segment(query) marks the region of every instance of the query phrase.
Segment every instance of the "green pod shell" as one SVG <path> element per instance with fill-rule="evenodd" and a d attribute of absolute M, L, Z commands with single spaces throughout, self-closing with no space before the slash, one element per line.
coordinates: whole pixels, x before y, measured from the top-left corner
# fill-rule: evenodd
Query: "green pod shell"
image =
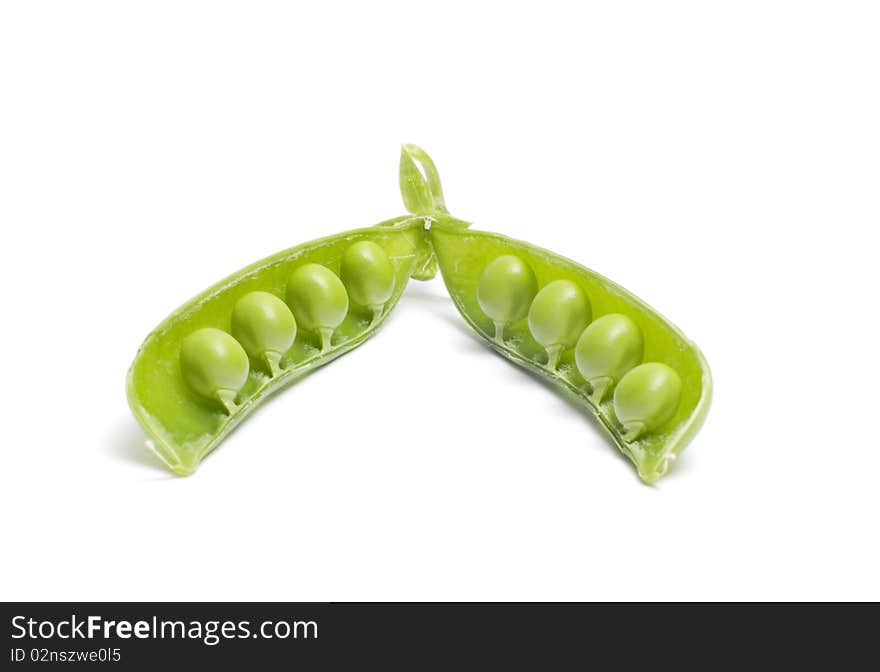
<path fill-rule="evenodd" d="M 526 317 L 538 288 L 535 273 L 527 263 L 515 255 L 506 254 L 498 256 L 487 265 L 480 277 L 477 293 L 477 299 L 482 310 L 494 323 L 496 340 L 503 340 L 503 332 L 505 327 Z"/>
<path fill-rule="evenodd" d="M 552 369 L 556 368 L 562 350 L 573 347 L 581 333 L 591 320 L 591 303 L 585 292 L 574 281 L 561 279 L 549 283 L 536 294 L 528 313 L 528 328 L 536 342 L 545 347 L 548 354 L 548 367 Z"/>
<path fill-rule="evenodd" d="M 352 230 L 296 246 L 259 261 L 227 277 L 186 303 L 170 315 L 150 333 L 138 351 L 128 372 L 127 389 L 129 405 L 148 437 L 147 445 L 171 470 L 180 475 L 191 474 L 206 456 L 219 445 L 231 431 L 272 395 L 355 348 L 376 332 L 399 299 L 419 261 L 433 254 L 426 240 L 423 218 L 407 216 L 393 219 L 374 227 Z M 298 328 L 293 344 L 283 355 L 275 375 L 268 377 L 262 367 L 252 366 L 232 408 L 206 403 L 185 378 L 181 363 L 181 354 L 184 338 L 200 329 L 209 328 L 231 333 L 236 304 L 245 296 L 254 292 L 264 292 L 277 297 L 285 296 L 289 279 L 295 271 L 308 264 L 318 264 L 335 273 L 339 271 L 344 252 L 359 241 L 372 241 L 387 252 L 395 274 L 394 290 L 378 322 L 366 323 L 361 316 L 347 315 L 333 331 L 333 343 L 325 350 L 316 349 L 313 336 L 303 328 Z M 262 334 L 269 339 L 252 343 L 247 347 L 282 346 L 283 326 L 280 333 Z M 238 313 L 236 331 L 239 335 L 244 321 Z M 279 326 L 273 318 L 268 324 Z"/>
<path fill-rule="evenodd" d="M 286 291 L 286 300 L 292 311 L 297 322 L 303 329 L 320 334 L 322 350 L 327 350 L 330 346 L 333 332 L 343 321 L 347 315 L 349 306 L 348 295 L 342 282 L 336 274 L 324 265 L 313 263 L 308 263 L 296 269 L 289 278 Z"/>
<path fill-rule="evenodd" d="M 231 322 L 232 335 L 241 343 L 248 355 L 266 363 L 272 375 L 277 375 L 279 363 L 282 357 L 293 345 L 297 330 L 296 320 L 286 303 L 273 294 L 262 291 L 254 291 L 246 294 L 237 301 L 232 311 Z"/>
<path fill-rule="evenodd" d="M 224 331 L 213 328 L 202 328 L 191 333 L 182 340 L 180 352 L 180 369 L 182 377 L 190 388 L 200 396 L 220 402 L 231 409 L 234 404 L 236 396 L 248 379 L 249 365 L 247 354 L 238 341 Z"/>
<path fill-rule="evenodd" d="M 467 229 L 456 223 L 438 219 L 429 231 L 430 242 L 449 293 L 462 316 L 489 345 L 504 357 L 552 384 L 567 397 L 593 413 L 618 448 L 632 461 L 644 482 L 653 482 L 662 476 L 701 426 L 710 406 L 712 383 L 709 368 L 701 352 L 678 328 L 636 296 L 610 280 L 581 265 L 547 250 L 498 234 Z M 625 434 L 615 415 L 612 395 L 606 393 L 597 399 L 576 365 L 577 349 L 562 351 L 557 367 L 547 367 L 548 351 L 535 336 L 549 343 L 558 332 L 547 334 L 539 329 L 534 337 L 529 322 L 514 323 L 506 329 L 504 341 L 496 341 L 493 321 L 484 311 L 478 299 L 479 281 L 487 260 L 503 255 L 514 255 L 526 262 L 535 273 L 539 286 L 546 288 L 556 281 L 565 280 L 582 289 L 588 297 L 593 313 L 603 316 L 614 313 L 625 316 L 638 326 L 644 344 L 642 360 L 665 362 L 677 372 L 681 380 L 681 399 L 671 418 L 662 425 L 633 439 Z M 573 345 L 580 339 L 583 328 L 568 342 Z M 546 322 L 553 323 L 552 309 Z M 532 305 L 542 296 L 539 292 Z"/>
<path fill-rule="evenodd" d="M 394 270 L 386 252 L 382 247 L 371 241 L 359 241 L 348 247 L 342 258 L 340 276 L 351 300 L 356 304 L 367 307 L 373 312 L 374 319 L 380 314 L 383 307 L 394 292 Z"/>
<path fill-rule="evenodd" d="M 575 359 L 578 370 L 592 388 L 591 397 L 595 403 L 601 402 L 608 390 L 628 371 L 640 363 L 643 357 L 644 341 L 641 331 L 632 319 L 619 313 L 613 313 L 598 318 L 583 331 L 575 347 Z"/>
<path fill-rule="evenodd" d="M 673 417 L 681 400 L 682 384 L 678 372 L 663 363 L 651 362 L 636 367 L 623 376 L 615 389 L 614 396 L 614 412 L 624 431 L 624 440 L 633 441 L 643 433 L 656 430 Z"/>

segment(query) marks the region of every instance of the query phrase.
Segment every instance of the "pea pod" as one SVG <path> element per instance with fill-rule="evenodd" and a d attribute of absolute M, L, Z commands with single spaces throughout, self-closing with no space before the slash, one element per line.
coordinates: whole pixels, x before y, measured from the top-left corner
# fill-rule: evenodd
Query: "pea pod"
<path fill-rule="evenodd" d="M 456 222 L 437 217 L 430 230 L 430 242 L 449 293 L 463 318 L 492 348 L 516 364 L 551 382 L 561 391 L 594 414 L 622 452 L 634 463 L 642 480 L 652 482 L 666 473 L 670 464 L 699 429 L 709 408 L 712 378 L 702 353 L 674 325 L 634 295 L 597 273 L 556 254 L 498 234 L 464 229 Z M 484 272 L 498 258 L 515 257 L 533 272 L 539 288 L 528 317 L 505 325 L 505 339 L 498 339 L 496 321 L 481 306 L 492 287 L 480 282 Z M 619 382 L 620 376 L 638 374 L 638 369 L 620 372 L 640 360 L 665 364 L 660 376 L 641 375 Z M 590 312 L 598 325 L 605 315 L 623 316 L 608 327 L 589 333 Z M 588 376 L 595 378 L 592 384 L 582 375 L 575 360 L 575 344 L 585 342 L 579 353 Z M 620 383 L 616 399 L 607 395 L 608 388 Z M 622 423 L 616 415 L 615 403 L 626 418 Z M 627 332 L 627 325 L 633 325 L 638 332 Z M 494 278 L 495 285 L 503 286 L 502 280 Z M 605 352 L 619 347 L 620 353 Z"/>
<path fill-rule="evenodd" d="M 354 348 L 375 333 L 399 299 L 410 276 L 431 258 L 422 217 L 407 216 L 300 245 L 269 257 L 235 273 L 184 304 L 160 324 L 143 342 L 127 374 L 127 394 L 131 409 L 150 439 L 147 444 L 171 470 L 183 476 L 192 473 L 206 456 L 267 397 Z M 355 269 L 342 274 L 343 261 L 354 247 Z M 369 298 L 368 306 L 349 300 L 349 295 Z"/>
<path fill-rule="evenodd" d="M 404 145 L 400 156 L 400 187 L 409 215 L 292 248 L 243 269 L 184 304 L 147 336 L 128 373 L 127 386 L 130 408 L 149 436 L 148 446 L 175 472 L 185 476 L 267 397 L 359 345 L 377 330 L 399 299 L 409 278 L 428 280 L 440 270 L 455 305 L 470 325 L 500 354 L 556 385 L 565 394 L 592 411 L 623 453 L 634 462 L 641 478 L 648 483 L 662 476 L 701 425 L 710 404 L 711 377 L 703 355 L 677 328 L 635 296 L 593 271 L 552 253 L 497 234 L 468 230 L 471 225 L 448 214 L 436 166 L 427 154 L 413 145 Z"/>

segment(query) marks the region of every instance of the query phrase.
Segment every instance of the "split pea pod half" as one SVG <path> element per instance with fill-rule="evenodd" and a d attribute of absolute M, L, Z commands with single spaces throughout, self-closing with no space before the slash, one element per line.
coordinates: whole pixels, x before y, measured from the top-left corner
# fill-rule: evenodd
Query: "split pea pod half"
<path fill-rule="evenodd" d="M 434 258 L 427 245 L 423 217 L 405 215 L 374 227 L 354 230 L 294 247 L 269 257 L 235 273 L 184 304 L 155 328 L 139 349 L 127 375 L 127 395 L 132 411 L 148 436 L 148 445 L 175 474 L 190 475 L 213 449 L 267 397 L 354 348 L 375 333 L 399 299 L 409 278 Z"/>
<path fill-rule="evenodd" d="M 451 217 L 437 215 L 428 234 L 445 283 L 455 305 L 468 324 L 501 355 L 548 381 L 595 415 L 621 451 L 634 463 L 642 480 L 650 483 L 667 473 L 669 466 L 698 430 L 709 408 L 711 393 L 711 375 L 702 353 L 680 330 L 638 298 L 606 278 L 570 260 L 523 242 L 492 233 L 470 230 Z"/>

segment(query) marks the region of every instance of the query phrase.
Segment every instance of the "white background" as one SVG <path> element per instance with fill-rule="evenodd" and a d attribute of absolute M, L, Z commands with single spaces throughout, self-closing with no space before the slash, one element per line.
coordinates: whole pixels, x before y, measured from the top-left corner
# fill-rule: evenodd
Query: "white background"
<path fill-rule="evenodd" d="M 3 287 L 0 476 L 0 599 L 309 600 L 880 599 L 877 265 L 880 169 L 880 23 L 875 2 L 480 3 L 7 2 L 0 11 L 0 266 Z M 191 479 L 171 476 L 142 448 L 143 436 L 126 407 L 123 377 L 142 338 L 181 302 L 236 269 L 290 245 L 401 214 L 396 163 L 401 141 L 421 144 L 438 163 L 451 212 L 477 224 L 558 251 L 614 279 L 666 314 L 702 347 L 713 369 L 716 393 L 707 422 L 668 478 L 647 488 L 590 418 L 488 350 L 467 331 L 438 280 L 410 285 L 395 315 L 372 341 L 275 398 L 226 441 Z"/>

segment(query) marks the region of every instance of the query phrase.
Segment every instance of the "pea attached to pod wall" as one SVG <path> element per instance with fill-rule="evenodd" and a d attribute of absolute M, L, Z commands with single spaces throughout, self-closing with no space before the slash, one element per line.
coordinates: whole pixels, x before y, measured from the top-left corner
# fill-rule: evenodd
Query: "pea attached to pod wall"
<path fill-rule="evenodd" d="M 180 351 L 180 370 L 185 381 L 192 390 L 204 398 L 220 402 L 230 412 L 234 411 L 237 394 L 247 381 L 249 366 L 247 354 L 238 341 L 224 331 L 214 328 L 203 328 L 191 333 L 182 340 Z"/>
<path fill-rule="evenodd" d="M 644 348 L 644 343 L 641 331 L 631 318 L 618 313 L 611 313 L 598 318 L 585 329 L 578 340 L 575 350 L 575 359 L 578 370 L 590 386 L 590 399 L 596 404 L 601 403 L 609 390 L 628 371 L 641 362 Z"/>
<path fill-rule="evenodd" d="M 530 306 L 537 292 L 537 281 L 534 271 L 525 261 L 514 255 L 499 255 L 487 265 L 480 278 L 477 293 L 478 302 L 484 313 L 493 320 L 495 331 L 495 341 L 501 344 L 504 340 L 504 331 L 507 326 L 525 318 L 528 314 Z"/>
<path fill-rule="evenodd" d="M 654 362 L 639 365 L 624 375 L 614 390 L 614 408 L 617 418 L 624 430 L 624 440 L 630 442 L 636 440 L 642 433 L 655 430 L 672 418 L 678 407 L 682 390 L 682 382 L 677 372 L 666 364 Z"/>
<path fill-rule="evenodd" d="M 278 297 L 270 293 L 262 291 L 253 291 L 240 298 L 234 306 L 231 319 L 231 334 L 241 343 L 248 355 L 265 363 L 271 375 L 276 376 L 280 371 L 280 360 L 293 344 L 297 329 L 296 321 L 289 307 Z"/>
<path fill-rule="evenodd" d="M 557 367 L 560 357 L 563 351 L 574 346 L 583 330 L 591 320 L 591 304 L 586 294 L 576 283 L 563 279 L 551 282 L 539 291 L 535 297 L 528 312 L 528 327 L 534 339 L 545 348 L 548 357 L 547 368 L 554 371 Z"/>
<path fill-rule="evenodd" d="M 369 308 L 374 323 L 378 320 L 386 303 L 394 292 L 394 268 L 385 250 L 373 241 L 364 240 L 355 243 L 347 248 L 342 259 L 340 276 L 353 303 Z"/>
<path fill-rule="evenodd" d="M 347 292 L 341 280 L 327 267 L 314 263 L 308 263 L 296 269 L 289 278 L 287 286 L 286 299 L 298 324 L 305 330 L 316 333 L 320 336 L 322 353 L 330 348 L 334 331 L 344 320 L 347 314 L 349 305 Z"/>

